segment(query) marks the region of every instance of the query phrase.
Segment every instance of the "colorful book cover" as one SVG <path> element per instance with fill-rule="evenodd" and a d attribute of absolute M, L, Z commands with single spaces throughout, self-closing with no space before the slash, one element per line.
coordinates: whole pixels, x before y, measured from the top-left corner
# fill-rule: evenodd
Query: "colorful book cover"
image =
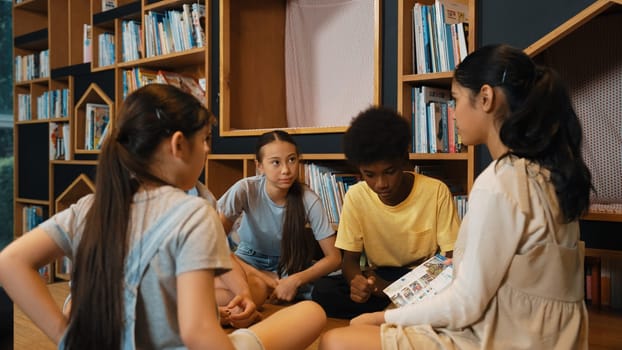
<path fill-rule="evenodd" d="M 388 286 L 383 291 L 392 301 L 397 307 L 419 302 L 437 294 L 448 286 L 452 282 L 453 268 L 451 264 L 446 262 L 447 258 L 439 254 L 437 254 L 413 269 L 403 276 Z"/>

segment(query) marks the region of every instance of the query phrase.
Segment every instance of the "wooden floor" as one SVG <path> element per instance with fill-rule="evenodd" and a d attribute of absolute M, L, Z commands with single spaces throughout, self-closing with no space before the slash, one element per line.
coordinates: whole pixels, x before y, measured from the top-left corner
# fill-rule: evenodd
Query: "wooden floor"
<path fill-rule="evenodd" d="M 616 312 L 594 309 L 590 309 L 589 314 L 589 338 L 591 350 L 597 350 L 622 349 L 622 312 Z M 42 332 L 32 324 L 28 318 L 15 306 L 14 313 L 14 350 L 30 350 L 34 349 L 47 350 L 56 350 L 54 346 Z M 67 283 L 55 283 L 49 285 L 50 290 L 59 306 L 62 304 L 68 292 L 68 287 Z M 325 330 L 346 325 L 348 320 L 329 319 Z M 317 341 L 306 350 L 316 350 L 318 345 Z M 271 313 L 275 310 L 272 306 L 268 306 L 267 313 Z"/>

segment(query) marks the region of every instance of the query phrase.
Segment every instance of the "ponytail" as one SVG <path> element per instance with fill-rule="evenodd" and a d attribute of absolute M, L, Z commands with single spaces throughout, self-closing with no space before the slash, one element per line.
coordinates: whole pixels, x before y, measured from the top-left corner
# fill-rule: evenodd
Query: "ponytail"
<path fill-rule="evenodd" d="M 281 246 L 281 256 L 278 265 L 278 269 L 279 275 L 296 273 L 305 269 L 310 265 L 314 254 L 315 238 L 310 230 L 305 229 L 306 220 L 306 216 L 303 198 L 304 188 L 302 184 L 297 181 L 295 181 L 290 188 L 287 195 L 285 219 L 283 224 Z"/>
<path fill-rule="evenodd" d="M 510 150 L 504 157 L 512 154 L 539 164 L 551 172 L 551 180 L 554 185 L 559 205 L 567 222 L 578 219 L 589 207 L 589 195 L 592 188 L 590 172 L 583 160 L 581 150 L 583 137 L 581 124 L 575 112 L 567 89 L 555 71 L 547 67 L 538 66 L 522 51 L 507 45 L 491 45 L 482 47 L 465 58 L 459 65 L 454 74 L 455 81 L 475 93 L 485 84 L 502 89 L 507 100 L 509 112 L 501 117 L 500 139 Z"/>

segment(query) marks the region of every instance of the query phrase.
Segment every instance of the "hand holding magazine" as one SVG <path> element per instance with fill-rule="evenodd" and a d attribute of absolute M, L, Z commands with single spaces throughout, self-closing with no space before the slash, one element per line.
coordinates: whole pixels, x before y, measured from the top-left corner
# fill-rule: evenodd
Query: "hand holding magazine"
<path fill-rule="evenodd" d="M 453 265 L 446 263 L 447 258 L 439 254 L 436 254 L 388 286 L 383 291 L 392 301 L 396 306 L 400 307 L 409 304 L 416 303 L 429 297 L 437 294 L 447 286 L 452 281 Z"/>

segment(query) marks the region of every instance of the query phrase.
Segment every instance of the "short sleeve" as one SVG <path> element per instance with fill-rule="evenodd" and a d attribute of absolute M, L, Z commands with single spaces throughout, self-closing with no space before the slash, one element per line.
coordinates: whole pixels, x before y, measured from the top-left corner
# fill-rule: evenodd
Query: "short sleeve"
<path fill-rule="evenodd" d="M 201 269 L 214 269 L 220 273 L 225 271 L 231 269 L 230 251 L 228 247 L 224 230 L 214 209 L 206 202 L 201 207 L 197 208 L 193 214 L 188 217 L 186 222 L 182 227 L 178 243 L 178 247 L 176 259 L 176 275 L 186 272 Z"/>
<path fill-rule="evenodd" d="M 358 217 L 359 209 L 357 206 L 355 198 L 360 189 L 358 184 L 350 188 L 345 194 L 336 240 L 335 246 L 340 249 L 355 252 L 363 252 L 363 236 L 361 230 L 361 225 Z"/>
<path fill-rule="evenodd" d="M 229 220 L 233 222 L 245 211 L 248 209 L 248 192 L 249 188 L 245 180 L 242 179 L 229 188 L 220 198 L 217 203 L 218 211 Z"/>
<path fill-rule="evenodd" d="M 77 250 L 81 236 L 83 232 L 86 215 L 91 207 L 94 197 L 92 193 L 83 197 L 66 209 L 58 213 L 41 223 L 39 227 L 45 231 L 63 251 L 65 255 L 73 259 Z"/>

